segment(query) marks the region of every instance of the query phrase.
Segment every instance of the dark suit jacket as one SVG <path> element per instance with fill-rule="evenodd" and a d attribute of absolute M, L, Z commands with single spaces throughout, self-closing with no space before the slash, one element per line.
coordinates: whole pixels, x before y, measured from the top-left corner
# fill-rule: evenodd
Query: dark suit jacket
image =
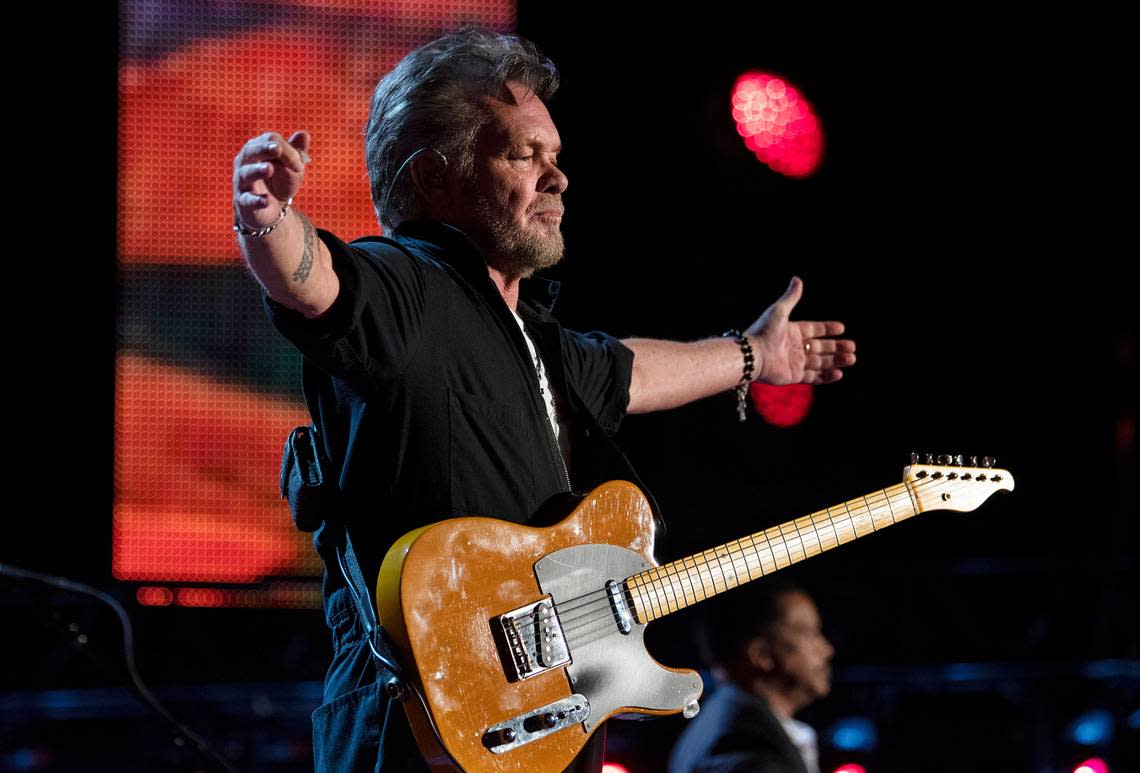
<path fill-rule="evenodd" d="M 764 700 L 729 683 L 724 683 L 702 704 L 699 714 L 688 724 L 671 753 L 668 769 L 670 773 L 808 773 L 802 757 Z"/>

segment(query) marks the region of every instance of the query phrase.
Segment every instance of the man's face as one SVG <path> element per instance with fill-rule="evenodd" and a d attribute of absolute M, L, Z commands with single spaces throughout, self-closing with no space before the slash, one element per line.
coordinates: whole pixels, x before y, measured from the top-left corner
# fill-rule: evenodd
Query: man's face
<path fill-rule="evenodd" d="M 830 661 L 834 651 L 830 643 L 822 633 L 820 616 L 815 605 L 807 595 L 794 591 L 783 596 L 784 614 L 783 620 L 776 626 L 770 639 L 770 650 L 774 668 L 772 676 L 778 679 L 788 691 L 798 693 L 804 704 L 828 694 L 830 687 Z"/>
<path fill-rule="evenodd" d="M 508 88 L 514 101 L 486 100 L 493 117 L 476 140 L 473 179 L 462 184 L 462 197 L 470 209 L 455 220 L 483 249 L 491 266 L 509 275 L 528 276 L 536 270 L 554 265 L 563 257 L 564 244 L 560 228 L 563 208 L 561 195 L 567 186 L 567 177 L 556 167 L 561 145 L 560 137 L 543 102 L 519 83 L 509 83 Z"/>

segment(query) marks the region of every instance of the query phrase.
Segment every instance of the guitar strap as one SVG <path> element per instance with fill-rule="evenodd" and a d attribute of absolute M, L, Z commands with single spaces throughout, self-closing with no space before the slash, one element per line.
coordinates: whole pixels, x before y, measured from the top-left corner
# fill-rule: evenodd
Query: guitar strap
<path fill-rule="evenodd" d="M 340 515 L 339 487 L 328 473 L 332 466 L 325 457 L 316 428 L 312 424 L 295 427 L 286 439 L 281 466 L 280 488 L 282 497 L 288 500 L 295 526 L 304 532 L 313 532 L 324 522 L 335 524 L 342 539 L 337 539 L 335 547 L 339 568 L 355 605 L 358 617 L 375 657 L 396 674 L 400 674 L 400 669 L 377 650 L 379 625 L 374 606 L 347 527 Z"/>

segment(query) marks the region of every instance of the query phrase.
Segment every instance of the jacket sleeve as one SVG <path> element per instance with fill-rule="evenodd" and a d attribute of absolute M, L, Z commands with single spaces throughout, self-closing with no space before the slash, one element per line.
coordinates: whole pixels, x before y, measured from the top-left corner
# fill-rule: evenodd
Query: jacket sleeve
<path fill-rule="evenodd" d="M 562 342 L 564 364 L 569 382 L 584 402 L 584 407 L 591 412 L 606 433 L 612 435 L 616 433 L 628 406 L 634 354 L 616 338 L 602 332 L 580 333 L 562 329 Z"/>
<path fill-rule="evenodd" d="M 422 265 L 414 258 L 390 243 L 370 239 L 347 244 L 329 232 L 317 230 L 329 250 L 340 285 L 338 294 L 331 307 L 318 318 L 311 319 L 276 302 L 263 292 L 263 303 L 268 319 L 281 334 L 295 345 L 308 360 L 331 375 L 353 382 L 387 381 L 400 373 L 415 350 L 421 331 L 426 303 L 426 286 Z"/>

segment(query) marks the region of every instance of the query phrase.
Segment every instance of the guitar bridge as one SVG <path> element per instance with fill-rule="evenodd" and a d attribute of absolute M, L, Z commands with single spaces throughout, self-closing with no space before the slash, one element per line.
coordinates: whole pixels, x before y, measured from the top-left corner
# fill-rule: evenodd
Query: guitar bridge
<path fill-rule="evenodd" d="M 510 681 L 520 681 L 571 662 L 563 630 L 553 603 L 548 598 L 533 604 L 529 604 L 499 616 L 497 620 L 501 635 L 499 639 L 507 656 L 503 659 Z"/>

